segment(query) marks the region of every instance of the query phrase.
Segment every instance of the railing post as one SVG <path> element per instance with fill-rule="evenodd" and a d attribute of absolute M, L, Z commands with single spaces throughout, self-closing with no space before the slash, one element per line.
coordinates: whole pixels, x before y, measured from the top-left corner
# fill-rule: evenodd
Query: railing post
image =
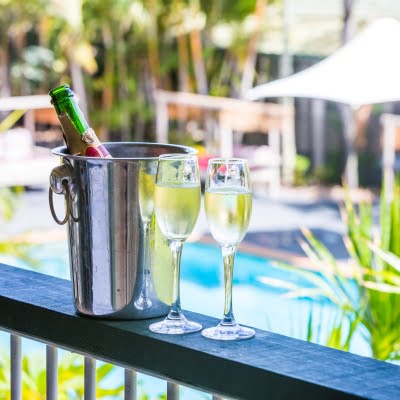
<path fill-rule="evenodd" d="M 225 399 L 254 399 L 274 398 L 296 399 L 300 397 L 316 400 L 337 399 L 383 400 L 400 398 L 399 366 L 317 345 L 259 329 L 254 339 L 236 344 L 237 352 L 227 351 L 227 343 L 208 343 L 198 335 L 194 335 L 187 341 L 179 337 L 162 338 L 147 329 L 147 321 L 114 322 L 77 317 L 75 309 L 71 305 L 71 289 L 69 281 L 23 269 L 0 264 L 0 330 L 13 333 L 10 337 L 10 387 L 6 388 L 12 400 L 30 399 L 25 390 L 25 371 L 21 356 L 22 337 L 27 337 L 80 354 L 86 354 L 85 365 L 85 400 L 95 399 L 96 363 L 91 357 L 128 369 L 133 368 L 170 381 L 167 388 L 168 400 L 177 399 L 178 392 L 177 382 L 214 394 L 214 400 L 221 396 Z M 204 326 L 215 325 L 215 319 L 201 314 L 191 315 Z M 358 376 L 368 376 L 368 387 L 359 384 Z M 130 380 L 135 375 L 130 372 L 125 372 Z M 175 357 L 165 357 L 173 353 Z M 5 390 L 0 391 L 0 398 Z M 301 363 L 292 361 L 300 359 Z"/>
<path fill-rule="evenodd" d="M 134 371 L 129 369 L 125 369 L 124 380 L 125 380 L 124 391 L 124 400 L 137 400 L 137 373 Z"/>
<path fill-rule="evenodd" d="M 96 400 L 96 360 L 90 357 L 85 357 L 84 360 L 84 400 Z"/>
<path fill-rule="evenodd" d="M 22 400 L 22 369 L 21 346 L 21 337 L 17 335 L 12 334 L 10 335 L 11 367 L 11 400 Z"/>
<path fill-rule="evenodd" d="M 171 382 L 167 382 L 167 400 L 179 400 L 179 385 L 176 384 Z"/>
<path fill-rule="evenodd" d="M 46 347 L 46 400 L 57 400 L 58 396 L 58 357 L 57 348 L 48 344 Z"/>

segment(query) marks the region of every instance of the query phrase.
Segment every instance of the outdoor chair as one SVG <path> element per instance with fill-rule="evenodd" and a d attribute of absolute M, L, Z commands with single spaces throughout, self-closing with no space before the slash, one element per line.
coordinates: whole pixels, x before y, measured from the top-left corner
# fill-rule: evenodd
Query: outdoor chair
<path fill-rule="evenodd" d="M 293 118 L 292 110 L 280 104 L 254 102 L 236 99 L 181 92 L 172 92 L 159 90 L 155 92 L 156 112 L 156 133 L 158 142 L 169 142 L 170 121 L 175 121 L 179 123 L 195 120 L 206 124 L 206 131 L 204 135 L 204 141 L 207 152 L 206 157 L 241 157 L 248 158 L 254 184 L 267 184 L 270 195 L 275 195 L 279 190 L 281 183 L 282 151 L 281 138 L 286 126 L 292 126 L 284 122 L 289 118 Z M 260 146 L 246 146 L 241 143 L 241 136 L 245 133 L 251 134 L 256 132 L 268 135 L 268 144 Z M 201 161 L 200 165 L 204 168 L 206 164 Z M 210 133 L 210 126 L 215 129 Z M 217 142 L 217 149 L 213 144 Z"/>
<path fill-rule="evenodd" d="M 21 110 L 20 114 L 24 116 L 24 125 L 12 128 L 0 133 L 0 187 L 23 186 L 31 186 L 48 184 L 49 172 L 57 163 L 57 158 L 52 155 L 49 148 L 37 145 L 34 136 L 37 123 L 58 124 L 55 113 L 50 104 L 47 96 L 18 96 L 18 97 L 0 98 L 0 112 L 12 112 L 16 110 Z"/>

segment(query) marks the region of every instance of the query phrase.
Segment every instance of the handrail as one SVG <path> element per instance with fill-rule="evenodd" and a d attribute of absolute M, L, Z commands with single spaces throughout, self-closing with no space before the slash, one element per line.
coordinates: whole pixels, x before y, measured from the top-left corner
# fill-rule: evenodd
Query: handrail
<path fill-rule="evenodd" d="M 32 95 L 28 96 L 20 96 L 4 97 L 0 97 L 0 111 L 24 110 L 33 109 L 37 109 L 52 108 L 50 101 L 50 97 L 47 95 Z"/>
<path fill-rule="evenodd" d="M 399 366 L 324 347 L 261 330 L 256 330 L 256 337 L 247 341 L 229 343 L 207 340 L 198 333 L 181 336 L 156 335 L 148 330 L 149 321 L 108 321 L 77 316 L 73 307 L 71 283 L 65 280 L 0 264 L 0 327 L 10 332 L 81 353 L 127 368 L 131 368 L 226 397 L 244 399 L 319 399 L 323 400 L 352 399 L 390 400 L 400 397 Z M 200 322 L 205 327 L 213 325 L 218 321 L 203 315 L 187 312 L 189 318 Z"/>
<path fill-rule="evenodd" d="M 228 111 L 233 113 L 238 112 L 258 113 L 267 115 L 271 117 L 280 118 L 287 116 L 293 117 L 294 111 L 292 106 L 273 103 L 255 102 L 247 100 L 223 97 L 214 96 L 185 92 L 177 92 L 161 90 L 157 90 L 154 97 L 156 102 L 168 103 L 180 105 L 188 107 L 192 106 L 210 110 L 221 110 Z"/>
<path fill-rule="evenodd" d="M 214 119 L 218 127 L 218 135 L 215 139 L 219 142 L 219 155 L 225 157 L 233 157 L 233 132 L 261 132 L 269 135 L 269 144 L 274 153 L 282 156 L 282 170 L 284 181 L 292 184 L 295 154 L 294 139 L 294 109 L 293 105 L 258 102 L 254 102 L 247 100 L 213 96 L 193 93 L 156 90 L 154 96 L 156 115 L 156 140 L 161 143 L 168 142 L 169 136 L 169 121 L 174 119 L 182 121 L 199 118 L 198 112 L 206 113 L 206 128 L 208 140 L 210 140 L 213 129 L 209 123 Z M 272 165 L 273 176 L 270 180 L 266 174 L 265 178 L 276 188 L 271 188 L 275 193 L 280 183 L 280 168 Z M 204 120 L 204 116 L 200 119 Z"/>

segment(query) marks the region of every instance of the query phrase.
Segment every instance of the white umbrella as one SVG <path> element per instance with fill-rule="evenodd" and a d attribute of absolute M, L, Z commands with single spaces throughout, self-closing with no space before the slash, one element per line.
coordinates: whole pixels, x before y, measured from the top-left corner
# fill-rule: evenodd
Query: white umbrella
<path fill-rule="evenodd" d="M 375 21 L 371 24 L 361 33 L 333 54 L 322 61 L 307 69 L 288 77 L 257 86 L 247 92 L 246 98 L 253 100 L 271 97 L 302 97 L 323 99 L 348 104 L 355 110 L 362 105 L 400 100 L 400 22 L 391 18 L 386 18 Z M 346 166 L 347 175 L 354 175 L 354 171 L 350 172 Z M 353 165 L 354 170 L 358 165 Z"/>

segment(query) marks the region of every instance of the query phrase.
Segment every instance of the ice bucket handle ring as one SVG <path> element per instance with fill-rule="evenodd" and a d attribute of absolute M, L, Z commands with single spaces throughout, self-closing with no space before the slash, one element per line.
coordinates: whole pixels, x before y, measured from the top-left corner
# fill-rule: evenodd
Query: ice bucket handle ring
<path fill-rule="evenodd" d="M 51 213 L 56 223 L 60 225 L 64 225 L 69 219 L 70 216 L 76 223 L 78 219 L 72 215 L 72 198 L 70 186 L 71 182 L 72 182 L 73 170 L 72 166 L 68 164 L 63 164 L 52 169 L 50 176 L 49 199 L 49 204 Z M 63 194 L 65 199 L 66 205 L 66 211 L 64 219 L 59 219 L 56 214 L 54 207 L 53 200 L 53 192 L 57 194 Z"/>

